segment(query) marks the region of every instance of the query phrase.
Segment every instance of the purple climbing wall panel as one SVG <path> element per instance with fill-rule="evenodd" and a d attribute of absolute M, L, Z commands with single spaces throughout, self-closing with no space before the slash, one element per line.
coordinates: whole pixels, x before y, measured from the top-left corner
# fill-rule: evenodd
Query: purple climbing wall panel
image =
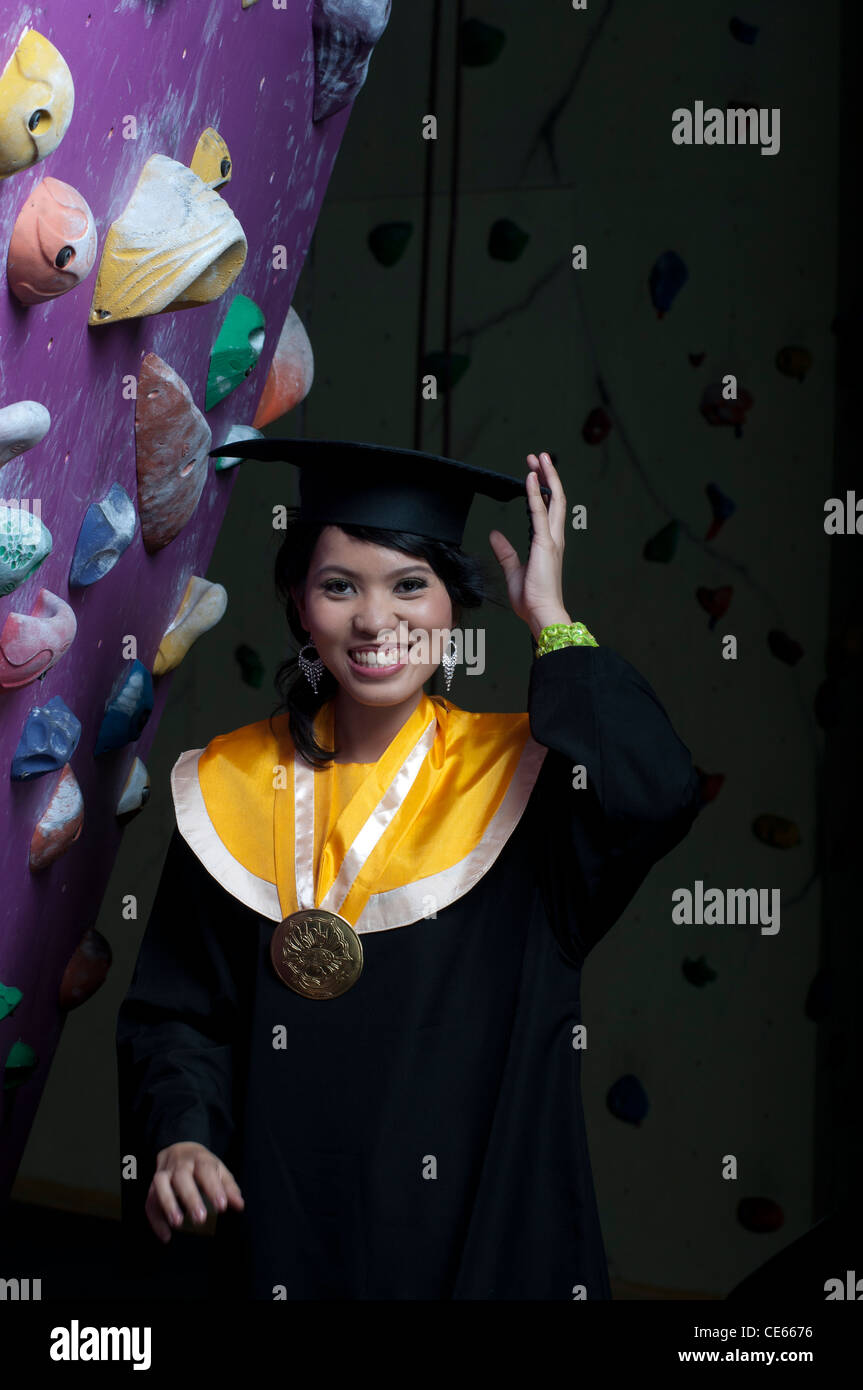
<path fill-rule="evenodd" d="M 59 146 L 39 162 L 0 180 L 3 267 L 18 216 L 44 178 L 62 180 L 80 194 L 92 212 L 99 241 L 92 273 L 62 297 L 25 306 L 6 288 L 0 294 L 0 410 L 19 401 L 39 401 L 51 414 L 44 438 L 0 468 L 0 499 L 40 513 L 54 546 L 36 573 L 0 600 L 0 631 L 10 613 L 30 614 L 43 587 L 72 606 L 78 630 L 70 649 L 41 677 L 21 687 L 0 689 L 0 986 L 22 992 L 12 1013 L 0 992 L 0 1069 L 7 1078 L 0 1096 L 0 1195 L 11 1183 L 64 1020 L 57 996 L 66 964 L 96 917 L 123 829 L 114 813 L 135 756 L 146 764 L 172 676 L 154 677 L 154 710 L 137 740 L 97 758 L 93 751 L 111 686 L 129 665 L 123 641 L 134 634 L 138 658 L 149 670 L 192 576 L 205 575 L 237 470 L 217 471 L 209 458 L 201 498 L 191 518 L 169 544 L 151 554 L 144 548 L 139 514 L 133 540 L 109 573 L 88 588 L 69 588 L 69 571 L 85 512 L 119 482 L 139 509 L 136 469 L 135 402 L 128 393 L 147 353 L 155 353 L 180 376 L 203 413 L 211 349 L 235 295 L 246 295 L 262 309 L 266 325 L 263 352 L 247 379 L 205 415 L 216 447 L 234 425 L 251 426 L 347 121 L 350 104 L 315 120 L 314 0 L 293 0 L 280 10 L 266 0 L 243 7 L 241 0 L 204 4 L 150 0 L 51 0 L 43 6 L 6 7 L 0 31 L 0 71 L 30 26 L 60 51 L 74 80 L 74 113 Z M 147 161 L 156 154 L 189 166 L 203 131 L 213 126 L 230 152 L 231 178 L 217 189 L 244 231 L 249 248 L 239 276 L 211 303 L 90 326 L 88 322 L 107 232 L 126 207 Z M 9 771 L 29 711 L 59 695 L 82 724 L 81 738 L 69 761 L 84 800 L 81 836 L 45 870 L 32 872 L 29 862 L 32 835 L 60 780 L 60 772 L 12 782 Z M 34 1050 L 36 1067 L 13 1078 L 6 1063 L 21 1043 Z"/>

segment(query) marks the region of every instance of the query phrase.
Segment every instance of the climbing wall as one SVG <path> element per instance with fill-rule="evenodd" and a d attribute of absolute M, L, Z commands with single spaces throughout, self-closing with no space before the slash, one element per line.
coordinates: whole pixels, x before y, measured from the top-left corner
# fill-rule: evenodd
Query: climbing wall
<path fill-rule="evenodd" d="M 0 31 L 0 224 L 8 289 L 0 298 L 0 685 L 0 1194 L 8 1192 L 67 1012 L 87 1002 L 110 968 L 111 944 L 92 929 L 125 823 L 146 810 L 149 787 L 146 765 L 175 669 L 192 642 L 218 622 L 231 595 L 203 579 L 236 477 L 228 443 L 286 415 L 308 392 L 313 376 L 312 350 L 291 300 L 350 111 L 389 15 L 389 0 L 224 0 L 206 5 L 161 4 L 151 0 L 51 0 L 46 6 L 6 8 Z"/>

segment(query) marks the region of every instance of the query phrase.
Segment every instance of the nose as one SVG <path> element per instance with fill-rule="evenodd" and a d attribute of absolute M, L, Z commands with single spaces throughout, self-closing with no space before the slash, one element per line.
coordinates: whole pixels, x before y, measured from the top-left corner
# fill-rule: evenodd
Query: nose
<path fill-rule="evenodd" d="M 398 631 L 400 615 L 392 606 L 392 601 L 385 596 L 367 595 L 358 606 L 353 616 L 353 624 L 356 634 L 368 641 L 374 641 L 382 631 Z"/>

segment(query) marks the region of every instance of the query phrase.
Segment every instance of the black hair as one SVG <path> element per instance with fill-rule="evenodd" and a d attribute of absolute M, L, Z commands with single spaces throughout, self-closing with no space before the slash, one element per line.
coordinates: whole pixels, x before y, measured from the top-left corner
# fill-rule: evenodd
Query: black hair
<path fill-rule="evenodd" d="M 485 601 L 494 602 L 482 561 L 465 553 L 456 545 L 404 531 L 393 531 L 365 525 L 345 524 L 338 528 L 355 539 L 391 548 L 425 560 L 445 586 L 452 604 L 454 624 L 459 622 L 463 610 L 477 608 Z M 314 767 L 326 767 L 339 749 L 325 749 L 316 739 L 313 726 L 317 712 L 338 690 L 338 682 L 328 669 L 324 668 L 316 694 L 299 669 L 298 655 L 286 657 L 278 668 L 274 681 L 281 700 L 270 716 L 270 727 L 275 716 L 287 712 L 291 737 L 298 751 Z M 287 508 L 287 527 L 275 560 L 274 575 L 276 593 L 286 612 L 287 623 L 299 649 L 310 641 L 310 635 L 302 625 L 290 588 L 304 585 L 316 543 L 327 523 L 300 522 L 298 508 Z"/>

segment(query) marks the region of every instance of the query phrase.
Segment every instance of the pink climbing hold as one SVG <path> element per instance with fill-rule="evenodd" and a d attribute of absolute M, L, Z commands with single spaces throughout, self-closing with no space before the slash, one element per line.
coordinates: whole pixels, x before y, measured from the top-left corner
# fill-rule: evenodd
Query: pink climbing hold
<path fill-rule="evenodd" d="M 0 634 L 0 689 L 16 689 L 29 684 L 56 664 L 70 647 L 77 633 L 77 619 L 70 605 L 46 588 L 41 588 L 30 615 L 12 611 L 8 614 Z"/>

